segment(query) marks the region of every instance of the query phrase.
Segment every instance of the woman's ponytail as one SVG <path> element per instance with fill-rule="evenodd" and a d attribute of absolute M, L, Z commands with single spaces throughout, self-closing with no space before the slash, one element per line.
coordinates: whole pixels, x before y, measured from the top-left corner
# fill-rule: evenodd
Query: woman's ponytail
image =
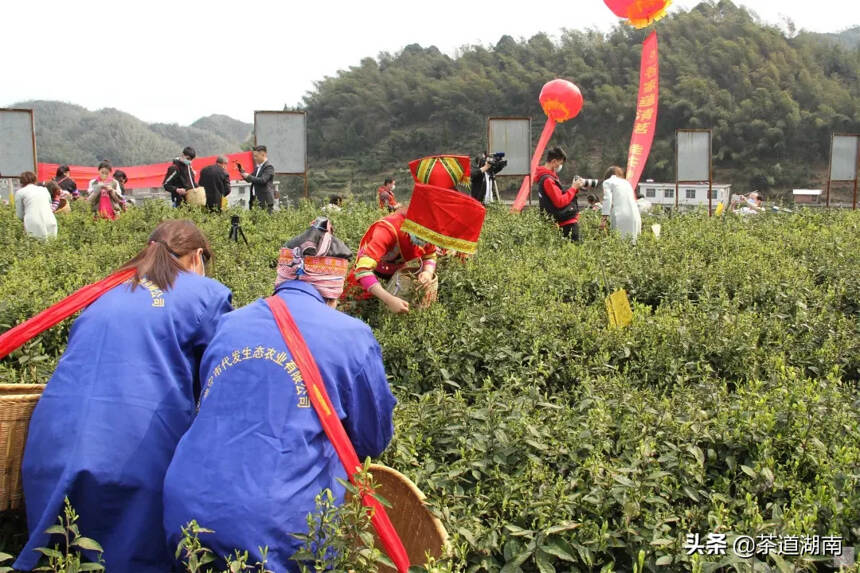
<path fill-rule="evenodd" d="M 147 279 L 161 289 L 166 290 L 172 287 L 178 273 L 186 270 L 180 262 L 180 258 L 197 249 L 203 249 L 204 254 L 207 258 L 211 258 L 209 245 L 201 231 L 189 220 L 169 220 L 161 223 L 150 236 L 146 247 L 119 269 L 136 268 L 136 273 L 133 283 L 134 288 L 142 279 Z"/>

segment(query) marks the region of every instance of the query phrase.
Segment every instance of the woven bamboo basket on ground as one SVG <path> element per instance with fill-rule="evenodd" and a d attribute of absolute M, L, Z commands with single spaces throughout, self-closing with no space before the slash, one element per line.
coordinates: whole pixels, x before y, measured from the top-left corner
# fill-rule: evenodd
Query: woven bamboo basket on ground
<path fill-rule="evenodd" d="M 20 508 L 23 500 L 21 477 L 21 465 L 31 416 L 44 388 L 42 384 L 0 384 L 0 511 Z"/>
<path fill-rule="evenodd" d="M 437 559 L 443 555 L 447 540 L 447 532 L 440 520 L 431 513 L 424 504 L 425 496 L 409 478 L 386 466 L 374 464 L 369 468 L 377 487 L 377 493 L 392 505 L 386 510 L 396 531 L 397 531 L 406 550 L 412 565 L 425 565 L 427 554 Z M 397 572 L 393 569 L 380 567 L 380 572 Z"/>

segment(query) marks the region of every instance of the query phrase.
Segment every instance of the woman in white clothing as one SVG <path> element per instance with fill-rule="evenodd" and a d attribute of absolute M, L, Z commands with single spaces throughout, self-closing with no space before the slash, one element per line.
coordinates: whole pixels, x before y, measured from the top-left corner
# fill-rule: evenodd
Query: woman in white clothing
<path fill-rule="evenodd" d="M 25 231 L 31 236 L 42 239 L 57 236 L 57 222 L 51 208 L 51 197 L 49 192 L 46 188 L 36 185 L 36 175 L 32 172 L 22 172 L 20 179 L 21 187 L 15 194 L 16 216 L 24 222 Z"/>
<path fill-rule="evenodd" d="M 619 166 L 611 166 L 604 175 L 603 194 L 602 219 L 600 225 L 601 230 L 605 228 L 608 220 L 611 227 L 618 230 L 624 238 L 631 238 L 634 243 L 641 231 L 641 219 L 635 193 L 628 181 L 624 177 L 624 171 Z"/>

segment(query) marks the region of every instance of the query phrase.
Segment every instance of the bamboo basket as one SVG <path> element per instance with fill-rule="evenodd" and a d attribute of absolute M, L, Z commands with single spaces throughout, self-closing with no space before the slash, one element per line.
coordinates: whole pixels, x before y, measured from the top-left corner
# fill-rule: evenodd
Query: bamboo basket
<path fill-rule="evenodd" d="M 425 496 L 409 478 L 386 466 L 374 464 L 369 467 L 377 487 L 376 492 L 392 505 L 386 509 L 393 525 L 400 537 L 412 565 L 422 565 L 426 563 L 427 555 L 437 558 L 442 557 L 447 544 L 447 532 L 440 520 L 431 513 L 424 504 Z M 381 566 L 379 572 L 397 572 L 393 569 Z"/>
<path fill-rule="evenodd" d="M 21 465 L 31 416 L 44 388 L 43 384 L 0 384 L 0 511 L 16 509 L 21 507 L 23 500 L 21 473 Z"/>

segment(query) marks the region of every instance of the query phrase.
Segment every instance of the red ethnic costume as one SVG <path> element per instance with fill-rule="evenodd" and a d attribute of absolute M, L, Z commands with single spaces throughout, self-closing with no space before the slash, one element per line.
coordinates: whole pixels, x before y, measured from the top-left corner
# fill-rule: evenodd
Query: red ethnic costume
<path fill-rule="evenodd" d="M 407 273 L 414 275 L 429 270 L 434 276 L 433 284 L 423 290 L 418 306 L 428 306 L 435 298 L 437 282 L 435 278 L 436 256 L 438 247 L 470 254 L 475 253 L 485 214 L 484 206 L 466 195 L 444 188 L 416 183 L 409 207 L 405 214 L 401 211 L 387 216 L 375 222 L 361 239 L 357 253 L 355 267 L 349 275 L 345 298 L 366 299 L 371 297 L 371 288 L 381 280 L 390 281 L 386 289 L 394 295 L 405 294 Z"/>

